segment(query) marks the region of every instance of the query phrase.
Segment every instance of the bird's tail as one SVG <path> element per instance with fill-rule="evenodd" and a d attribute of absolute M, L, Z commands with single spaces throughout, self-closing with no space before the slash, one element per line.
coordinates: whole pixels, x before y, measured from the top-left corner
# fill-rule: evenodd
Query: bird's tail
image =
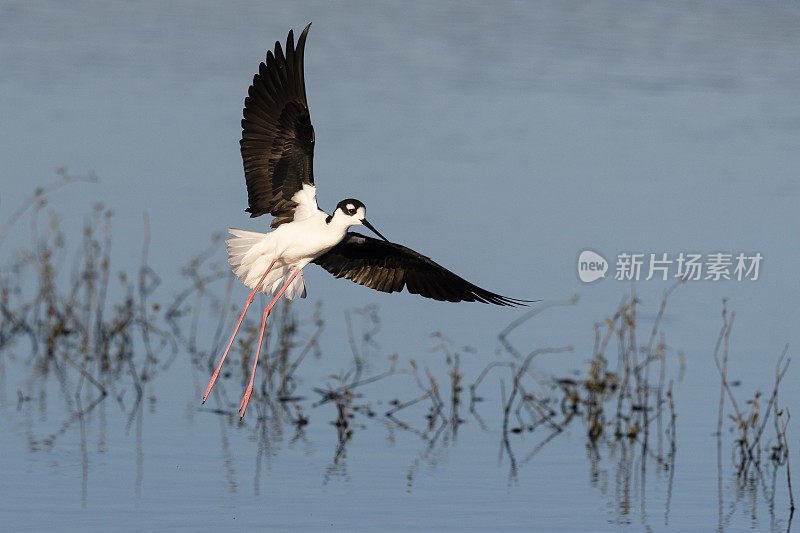
<path fill-rule="evenodd" d="M 268 295 L 276 293 L 288 280 L 292 272 L 276 255 L 274 247 L 269 238 L 269 234 L 229 228 L 229 233 L 234 236 L 226 240 L 229 257 L 228 261 L 232 267 L 232 271 L 243 284 L 252 290 L 258 285 L 258 291 Z M 306 298 L 306 291 L 302 271 L 285 290 L 284 297 L 291 300 L 297 297 Z M 259 284 L 264 273 L 271 263 L 273 258 L 277 260 L 263 282 Z"/>
<path fill-rule="evenodd" d="M 233 266 L 235 271 L 238 266 L 249 263 L 247 255 L 255 245 L 263 242 L 267 234 L 237 229 L 233 228 L 229 228 L 229 233 L 234 236 L 226 240 L 227 250 L 229 257 L 228 262 Z"/>
<path fill-rule="evenodd" d="M 283 295 L 287 299 L 292 300 L 296 297 L 304 298 L 307 296 L 302 270 L 287 288 Z M 288 272 L 273 285 L 271 293 L 274 293 L 282 287 L 284 283 L 286 283 L 292 272 Z"/>

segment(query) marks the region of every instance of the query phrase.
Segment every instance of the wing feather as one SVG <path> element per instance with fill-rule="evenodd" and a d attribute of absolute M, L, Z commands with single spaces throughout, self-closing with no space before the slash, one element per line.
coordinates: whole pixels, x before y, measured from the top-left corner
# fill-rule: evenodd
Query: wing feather
<path fill-rule="evenodd" d="M 302 32 L 295 47 L 293 32 L 288 33 L 285 50 L 277 41 L 273 51 L 267 51 L 266 61 L 261 63 L 245 98 L 240 145 L 248 193 L 248 211 L 254 217 L 269 213 L 273 215 L 272 228 L 292 220 L 297 203 L 292 198 L 305 184 L 314 185 L 313 168 L 314 134 L 307 103 L 304 79 L 304 49 L 310 23 Z"/>
<path fill-rule="evenodd" d="M 488 303 L 506 306 L 526 305 L 527 301 L 502 296 L 483 289 L 469 282 L 426 257 L 404 246 L 349 231 L 344 239 L 336 246 L 313 261 L 338 278 L 344 277 L 362 285 L 384 292 L 400 292 L 405 287 L 411 293 L 438 300 L 455 302 L 464 301 Z"/>

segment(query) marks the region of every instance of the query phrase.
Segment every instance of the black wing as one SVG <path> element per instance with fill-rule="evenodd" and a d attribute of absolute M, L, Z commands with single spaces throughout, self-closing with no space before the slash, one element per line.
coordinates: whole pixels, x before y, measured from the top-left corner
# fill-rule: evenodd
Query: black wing
<path fill-rule="evenodd" d="M 271 224 L 272 228 L 292 220 L 296 203 L 290 199 L 305 184 L 313 184 L 313 160 L 314 134 L 306 98 L 303 67 L 304 47 L 310 23 L 301 34 L 295 48 L 292 30 L 288 34 L 285 56 L 280 43 L 276 41 L 274 53 L 267 51 L 266 64 L 262 62 L 245 99 L 242 124 L 243 131 L 240 143 L 248 194 L 249 211 L 252 218 L 270 212 L 275 218 Z"/>
<path fill-rule="evenodd" d="M 509 298 L 487 291 L 467 281 L 424 256 L 404 246 L 366 236 L 358 233 L 348 232 L 343 240 L 333 248 L 313 261 L 338 278 L 344 277 L 362 285 L 384 292 L 399 292 L 406 286 L 410 293 L 442 301 L 458 302 L 462 301 L 487 303 L 508 306 L 525 305 L 526 301 Z"/>

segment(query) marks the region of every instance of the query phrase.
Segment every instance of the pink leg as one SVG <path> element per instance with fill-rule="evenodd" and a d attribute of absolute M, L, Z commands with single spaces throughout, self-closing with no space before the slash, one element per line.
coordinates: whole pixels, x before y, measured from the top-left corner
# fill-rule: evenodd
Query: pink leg
<path fill-rule="evenodd" d="M 259 340 L 251 374 L 248 386 L 243 397 L 239 410 L 241 419 L 243 418 L 253 390 L 254 382 L 254 378 L 264 334 L 266 321 L 273 307 L 301 270 L 297 268 L 292 274 L 288 280 L 265 309 L 263 314 Z"/>
<path fill-rule="evenodd" d="M 232 335 L 228 343 L 224 353 L 210 380 L 202 400 L 204 404 L 218 376 L 220 371 L 242 322 L 246 312 L 253 300 L 254 295 L 274 265 L 277 259 L 273 259 L 265 273 L 262 276 L 258 283 L 248 296 L 245 303 L 244 308 Z"/>
<path fill-rule="evenodd" d="M 240 403 L 239 412 L 241 415 L 240 419 L 244 416 L 243 409 L 251 396 L 254 383 L 254 377 L 259 356 L 262 344 L 266 321 L 271 311 L 271 307 L 274 302 L 274 299 L 264 310 L 262 316 L 262 321 L 255 359 L 248 386 L 244 395 Z"/>

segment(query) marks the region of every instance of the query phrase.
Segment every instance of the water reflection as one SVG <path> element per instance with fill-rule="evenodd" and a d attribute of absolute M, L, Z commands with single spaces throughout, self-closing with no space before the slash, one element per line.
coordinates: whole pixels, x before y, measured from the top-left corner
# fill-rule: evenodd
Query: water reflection
<path fill-rule="evenodd" d="M 779 409 L 779 388 L 789 366 L 788 345 L 784 347 L 775 365 L 775 373 L 773 390 L 763 410 L 766 414 L 762 416 L 761 391 L 755 391 L 751 400 L 746 400 L 747 412 L 740 408 L 728 378 L 728 368 L 730 340 L 736 314 L 728 311 L 727 302 L 723 300 L 722 325 L 713 355 L 721 381 L 716 438 L 718 517 L 717 530 L 722 531 L 730 525 L 732 516 L 747 499 L 749 506 L 749 518 L 754 522 L 758 520 L 759 487 L 763 501 L 767 504 L 771 527 L 774 531 L 780 522 L 775 513 L 776 482 L 779 469 L 785 467 L 790 502 L 787 531 L 791 528 L 794 508 L 786 431 L 790 416 L 788 409 Z M 724 472 L 723 463 L 723 417 L 726 413 L 726 405 L 731 412 L 727 416 L 735 423 L 736 437 L 731 453 L 731 460 L 736 470 L 733 499 L 729 504 L 729 510 L 725 510 Z M 771 420 L 774 424 L 775 436 L 770 439 L 765 433 L 766 426 Z M 762 452 L 768 452 L 767 460 L 762 462 Z"/>
<path fill-rule="evenodd" d="M 396 354 L 386 357 L 378 343 L 382 320 L 375 305 L 348 311 L 345 322 L 349 363 L 335 375 L 315 375 L 313 362 L 322 361 L 327 349 L 319 342 L 326 323 L 320 305 L 301 316 L 287 301 L 269 324 L 248 419 L 240 422 L 235 406 L 239 391 L 245 386 L 259 328 L 258 319 L 246 318 L 231 358 L 206 406 L 187 406 L 183 418 L 217 417 L 222 491 L 233 494 L 250 492 L 241 486 L 242 470 L 233 441 L 245 433 L 253 446 L 252 493 L 259 496 L 265 477 L 291 449 L 309 458 L 322 453 L 330 459 L 316 482 L 324 486 L 352 482 L 352 463 L 364 461 L 361 455 L 349 454 L 354 446 L 383 439 L 391 444 L 410 439 L 404 475 L 396 481 L 413 493 L 421 470 L 437 471 L 459 444 L 469 447 L 490 435 L 499 445 L 499 462 L 512 489 L 551 447 L 579 436 L 587 462 L 588 482 L 606 501 L 611 523 L 618 525 L 638 524 L 649 530 L 670 524 L 679 445 L 674 384 L 682 379 L 684 362 L 668 345 L 659 325 L 669 298 L 681 283 L 666 291 L 651 328 L 642 335 L 636 293 L 624 297 L 609 317 L 597 324 L 586 368 L 570 376 L 553 376 L 533 368 L 533 363 L 573 353 L 573 346 L 522 347 L 513 340 L 515 331 L 556 307 L 577 305 L 577 299 L 542 303 L 520 316 L 498 335 L 501 348 L 494 359 L 476 372 L 461 363 L 472 350 L 434 332 L 425 366 Z M 23 424 L 28 454 L 46 454 L 54 474 L 65 468 L 58 452 L 75 445 L 80 464 L 80 507 L 90 507 L 93 464 L 105 460 L 119 432 L 133 436 L 133 499 L 145 498 L 147 422 L 160 418 L 159 385 L 177 360 L 182 374 L 192 372 L 194 397 L 199 399 L 204 378 L 212 371 L 230 321 L 238 315 L 231 302 L 232 277 L 211 258 L 219 238 L 183 268 L 186 286 L 165 302 L 158 275 L 148 265 L 148 222 L 145 217 L 142 259 L 136 275 L 120 273 L 114 286 L 110 269 L 111 215 L 99 205 L 86 220 L 81 245 L 70 251 L 54 215 L 41 230 L 42 209 L 36 209 L 32 221 L 35 246 L 16 255 L 18 259 L 2 271 L 0 349 L 4 381 L 11 376 L 18 388 L 17 419 Z M 778 390 L 789 361 L 785 353 L 778 359 L 774 391 L 762 410 L 758 392 L 741 412 L 726 376 L 732 314 L 723 309 L 723 326 L 715 354 L 722 381 L 721 407 L 728 398 L 740 436 L 732 443 L 722 431 L 717 431 L 717 469 L 718 531 L 733 527 L 737 510 L 759 524 L 758 506 L 766 504 L 771 528 L 789 528 L 792 514 L 783 519 L 775 497 L 790 463 L 784 434 L 789 415 L 778 410 Z M 732 479 L 724 454 L 731 449 L 736 469 Z M 764 433 L 769 420 L 775 424 L 775 438 Z M 319 421 L 333 431 L 319 431 Z M 71 272 L 58 266 L 71 263 Z M 770 450 L 762 462 L 761 449 Z"/>

